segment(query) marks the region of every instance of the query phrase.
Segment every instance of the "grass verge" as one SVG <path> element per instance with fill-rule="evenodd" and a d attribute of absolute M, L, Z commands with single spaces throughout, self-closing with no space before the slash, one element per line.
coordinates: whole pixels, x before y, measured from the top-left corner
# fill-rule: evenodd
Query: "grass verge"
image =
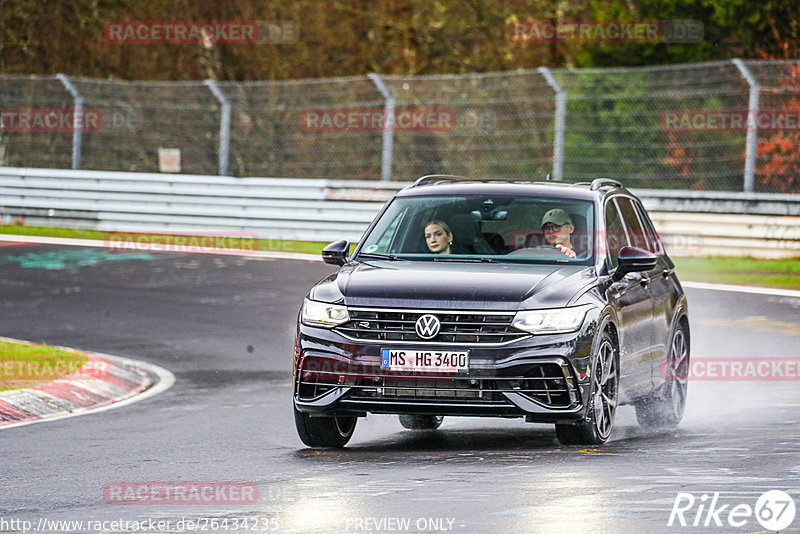
<path fill-rule="evenodd" d="M 673 260 L 676 265 L 676 271 L 680 280 L 724 284 L 745 285 L 791 289 L 800 289 L 800 258 L 774 259 L 769 260 L 744 257 L 674 257 Z"/>
<path fill-rule="evenodd" d="M 49 382 L 79 370 L 89 361 L 88 354 L 77 351 L 69 351 L 45 345 L 21 343 L 0 340 L 0 391 L 32 387 Z"/>

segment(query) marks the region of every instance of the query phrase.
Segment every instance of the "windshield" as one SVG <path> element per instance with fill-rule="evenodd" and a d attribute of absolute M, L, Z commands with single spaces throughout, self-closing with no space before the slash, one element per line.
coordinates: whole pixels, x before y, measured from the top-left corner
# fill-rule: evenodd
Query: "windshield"
<path fill-rule="evenodd" d="M 395 198 L 362 242 L 355 259 L 370 259 L 384 256 L 393 259 L 409 259 L 425 261 L 487 261 L 591 264 L 593 260 L 594 211 L 592 202 L 567 199 L 490 195 L 403 197 Z"/>

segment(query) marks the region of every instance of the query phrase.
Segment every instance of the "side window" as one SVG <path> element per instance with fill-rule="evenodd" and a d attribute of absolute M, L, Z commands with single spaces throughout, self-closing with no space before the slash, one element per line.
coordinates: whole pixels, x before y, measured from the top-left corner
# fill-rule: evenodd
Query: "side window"
<path fill-rule="evenodd" d="M 617 201 L 622 217 L 625 226 L 629 244 L 634 247 L 640 248 L 646 250 L 650 250 L 650 246 L 641 223 L 637 215 L 631 199 L 624 197 L 619 197 Z"/>
<path fill-rule="evenodd" d="M 615 203 L 612 199 L 607 202 L 605 210 L 605 229 L 606 233 L 605 240 L 609 258 L 612 269 L 617 267 L 618 261 L 619 250 L 628 244 L 622 220 Z"/>
<path fill-rule="evenodd" d="M 661 240 L 643 206 L 638 202 L 634 202 L 635 209 L 644 228 L 647 240 L 650 246 L 649 246 L 648 250 L 656 254 L 662 254 L 664 251 Z"/>

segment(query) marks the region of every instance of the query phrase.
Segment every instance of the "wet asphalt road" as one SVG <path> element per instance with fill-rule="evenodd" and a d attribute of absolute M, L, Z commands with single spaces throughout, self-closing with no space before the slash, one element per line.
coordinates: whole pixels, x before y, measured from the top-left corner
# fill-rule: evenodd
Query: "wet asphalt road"
<path fill-rule="evenodd" d="M 738 528 L 728 526 L 728 511 L 737 503 L 752 506 L 766 490 L 787 490 L 800 508 L 800 381 L 703 381 L 691 383 L 685 422 L 674 432 L 649 434 L 637 427 L 632 407 L 620 407 L 611 441 L 596 449 L 560 446 L 551 425 L 529 425 L 521 421 L 449 417 L 438 432 L 414 433 L 402 429 L 394 416 L 372 416 L 360 421 L 349 447 L 338 452 L 306 449 L 295 435 L 291 409 L 291 354 L 295 317 L 302 298 L 312 283 L 334 270 L 321 262 L 198 255 L 125 255 L 92 248 L 38 246 L 0 247 L 0 335 L 115 354 L 155 363 L 172 371 L 178 380 L 172 389 L 147 401 L 103 413 L 0 431 L 0 531 L 21 529 L 4 521 L 75 520 L 85 524 L 49 530 L 84 532 L 126 530 L 122 528 L 92 529 L 91 521 L 171 520 L 164 530 L 148 523 L 149 532 L 191 531 L 181 519 L 217 518 L 217 532 L 251 531 L 306 532 L 758 532 L 764 530 L 753 516 Z M 689 289 L 693 357 L 751 357 L 796 358 L 800 355 L 800 299 Z M 204 506 L 107 504 L 102 489 L 115 482 L 247 481 L 259 486 L 258 504 L 218 504 Z M 719 516 L 725 526 L 692 526 L 704 493 L 730 506 Z M 667 525 L 678 492 L 693 493 L 698 503 L 684 513 L 689 526 Z M 211 531 L 212 523 L 198 522 L 196 531 Z M 786 531 L 800 531 L 800 516 Z"/>

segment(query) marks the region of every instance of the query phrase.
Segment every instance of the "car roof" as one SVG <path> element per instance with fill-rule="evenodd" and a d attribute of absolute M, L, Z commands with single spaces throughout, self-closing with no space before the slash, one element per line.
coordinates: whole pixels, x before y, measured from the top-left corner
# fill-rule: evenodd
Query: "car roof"
<path fill-rule="evenodd" d="M 433 175 L 420 178 L 412 185 L 400 191 L 397 196 L 479 195 L 484 194 L 562 198 L 585 200 L 596 200 L 603 197 L 612 192 L 628 192 L 619 182 L 606 179 L 599 179 L 592 182 L 570 183 L 549 181 L 545 182 L 493 180 L 477 180 L 469 178 L 445 175 Z"/>

